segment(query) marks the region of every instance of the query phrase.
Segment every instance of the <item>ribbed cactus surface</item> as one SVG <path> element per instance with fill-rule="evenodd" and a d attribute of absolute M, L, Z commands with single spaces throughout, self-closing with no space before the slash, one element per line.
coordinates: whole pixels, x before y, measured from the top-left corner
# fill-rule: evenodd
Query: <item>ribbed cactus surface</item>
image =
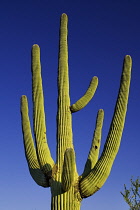
<path fill-rule="evenodd" d="M 102 109 L 97 112 L 96 124 L 93 136 L 92 142 L 83 173 L 78 176 L 75 160 L 75 154 L 73 142 L 72 125 L 72 113 L 76 112 L 85 107 L 92 98 L 96 90 L 98 83 L 98 77 L 93 77 L 86 92 L 75 104 L 71 105 L 70 101 L 69 90 L 68 58 L 67 29 L 68 18 L 66 14 L 62 14 L 61 18 L 60 27 L 59 59 L 58 72 L 58 92 L 57 129 L 56 161 L 53 160 L 47 143 L 43 91 L 41 74 L 40 53 L 40 49 L 38 45 L 33 45 L 32 50 L 32 82 L 33 114 L 34 140 L 31 131 L 30 122 L 28 114 L 28 104 L 26 95 L 21 97 L 21 107 L 22 125 L 25 153 L 30 173 L 35 182 L 39 185 L 45 187 L 50 187 L 52 196 L 51 205 L 51 210 L 79 210 L 82 199 L 90 196 L 102 187 L 109 175 L 115 158 L 119 148 L 124 125 L 127 108 L 130 82 L 132 61 L 130 56 L 125 56 L 119 91 L 114 113 L 106 141 L 103 151 L 99 159 L 98 157 L 99 153 L 102 129 L 104 115 L 104 111 Z"/>

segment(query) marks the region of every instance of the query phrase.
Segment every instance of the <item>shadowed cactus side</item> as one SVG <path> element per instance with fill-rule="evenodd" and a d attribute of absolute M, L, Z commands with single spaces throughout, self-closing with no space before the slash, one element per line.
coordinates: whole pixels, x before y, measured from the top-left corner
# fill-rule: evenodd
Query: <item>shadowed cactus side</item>
<path fill-rule="evenodd" d="M 59 57 L 58 74 L 58 99 L 57 122 L 57 133 L 56 161 L 53 160 L 47 143 L 43 92 L 41 75 L 40 54 L 40 49 L 38 45 L 33 45 L 32 50 L 32 77 L 33 111 L 34 134 L 35 146 L 31 131 L 28 113 L 28 104 L 26 96 L 22 96 L 21 101 L 21 107 L 22 125 L 25 153 L 30 173 L 35 182 L 39 185 L 45 187 L 50 187 L 52 196 L 51 203 L 51 210 L 79 210 L 82 199 L 90 196 L 102 187 L 109 175 L 115 158 L 119 148 L 124 124 L 127 107 L 131 74 L 131 67 L 132 63 L 130 55 L 125 56 L 119 91 L 114 113 L 104 148 L 100 158 L 98 158 L 99 153 L 102 129 L 104 114 L 103 110 L 98 111 L 94 133 L 91 146 L 84 170 L 82 175 L 78 176 L 75 160 L 75 154 L 73 142 L 72 125 L 72 113 L 76 112 L 85 107 L 92 98 L 96 90 L 98 83 L 98 77 L 93 77 L 89 86 L 84 96 L 78 100 L 75 104 L 70 105 L 69 86 L 68 63 L 67 29 L 67 24 L 68 20 L 66 14 L 62 14 L 61 18 L 60 29 Z"/>

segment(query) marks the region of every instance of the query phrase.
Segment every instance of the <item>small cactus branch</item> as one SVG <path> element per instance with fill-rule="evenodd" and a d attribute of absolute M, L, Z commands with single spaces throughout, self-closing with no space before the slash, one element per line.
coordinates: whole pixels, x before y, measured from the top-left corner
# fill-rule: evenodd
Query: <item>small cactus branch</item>
<path fill-rule="evenodd" d="M 89 153 L 87 161 L 85 165 L 84 171 L 82 175 L 82 178 L 86 176 L 91 170 L 95 165 L 98 159 L 100 147 L 101 140 L 102 130 L 104 115 L 104 111 L 101 109 L 100 109 L 97 114 L 96 123 L 96 124 L 93 137 L 91 148 Z"/>
<path fill-rule="evenodd" d="M 130 82 L 131 74 L 131 70 L 132 62 L 131 57 L 127 55 L 124 60 L 123 69 L 120 86 L 119 92 L 115 108 L 113 117 L 110 128 L 104 148 L 100 158 L 97 162 L 93 169 L 91 171 L 85 178 L 81 179 L 80 184 L 80 188 L 81 196 L 84 197 L 88 197 L 95 193 L 96 191 L 100 189 L 106 180 L 110 173 L 113 163 L 118 151 L 122 134 L 127 108 L 128 99 Z"/>
<path fill-rule="evenodd" d="M 83 97 L 82 97 L 74 104 L 70 106 L 70 109 L 72 113 L 76 112 L 84 108 L 89 102 L 93 97 L 97 88 L 98 84 L 98 79 L 95 75 L 95 77 L 93 77 L 87 90 Z"/>
<path fill-rule="evenodd" d="M 41 170 L 38 161 L 35 148 L 31 132 L 30 123 L 28 113 L 28 104 L 26 96 L 22 96 L 21 99 L 21 109 L 22 123 L 22 127 L 24 142 L 25 154 L 27 161 L 30 173 L 35 182 L 39 185 L 44 187 L 48 187 L 48 183 L 46 178 L 42 171 Z"/>
<path fill-rule="evenodd" d="M 72 148 L 68 148 L 65 152 L 64 159 L 63 169 L 62 176 L 62 187 L 65 192 L 69 190 L 74 180 L 75 168 L 75 154 L 73 149 Z"/>
<path fill-rule="evenodd" d="M 40 49 L 38 45 L 33 45 L 32 50 L 32 90 L 33 104 L 34 124 L 34 131 L 35 139 L 37 150 L 38 160 L 42 170 L 46 173 L 51 170 L 54 164 L 54 162 L 51 156 L 49 148 L 47 143 L 46 134 L 45 116 L 44 109 L 44 100 L 42 84 L 41 72 L 40 55 Z"/>

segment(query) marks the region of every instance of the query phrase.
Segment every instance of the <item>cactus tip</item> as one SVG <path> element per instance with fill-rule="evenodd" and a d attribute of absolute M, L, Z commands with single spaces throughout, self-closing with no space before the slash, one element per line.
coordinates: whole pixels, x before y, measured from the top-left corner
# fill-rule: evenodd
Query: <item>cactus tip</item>
<path fill-rule="evenodd" d="M 61 16 L 61 18 L 67 21 L 68 19 L 68 17 L 66 13 L 63 13 Z"/>
<path fill-rule="evenodd" d="M 25 99 L 26 97 L 26 95 L 22 95 L 21 98 Z"/>
<path fill-rule="evenodd" d="M 124 59 L 125 63 L 126 61 L 128 65 L 129 64 L 131 67 L 132 63 L 132 59 L 130 55 L 126 55 Z"/>
<path fill-rule="evenodd" d="M 26 95 L 22 95 L 21 98 L 21 102 L 27 100 L 27 99 Z"/>
<path fill-rule="evenodd" d="M 39 45 L 37 44 L 35 44 L 31 47 L 34 48 L 39 48 Z"/>
<path fill-rule="evenodd" d="M 125 58 L 126 60 L 127 58 L 130 62 L 132 59 L 130 55 L 126 55 Z"/>
<path fill-rule="evenodd" d="M 100 112 L 104 112 L 104 110 L 103 109 L 99 109 Z"/>
<path fill-rule="evenodd" d="M 98 78 L 99 77 L 96 76 L 92 77 L 91 83 L 92 82 L 98 84 Z"/>
<path fill-rule="evenodd" d="M 66 13 L 62 13 L 62 16 L 67 17 L 67 14 Z"/>
<path fill-rule="evenodd" d="M 93 79 L 98 81 L 98 77 L 96 76 L 94 76 Z"/>

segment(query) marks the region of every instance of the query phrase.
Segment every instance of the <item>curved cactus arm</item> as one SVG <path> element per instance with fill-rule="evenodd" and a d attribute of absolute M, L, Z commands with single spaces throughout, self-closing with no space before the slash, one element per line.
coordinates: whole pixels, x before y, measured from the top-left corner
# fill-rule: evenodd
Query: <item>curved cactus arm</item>
<path fill-rule="evenodd" d="M 73 149 L 72 148 L 68 148 L 65 152 L 64 159 L 63 169 L 62 176 L 62 187 L 65 192 L 69 190 L 72 185 L 73 181 L 74 181 L 75 167 L 75 154 Z"/>
<path fill-rule="evenodd" d="M 30 173 L 35 182 L 40 186 L 45 187 L 43 188 L 50 187 L 49 180 L 44 174 L 41 170 L 42 169 L 38 168 L 39 165 L 35 163 L 34 164 L 36 168 L 29 168 Z"/>
<path fill-rule="evenodd" d="M 34 129 L 35 139 L 37 150 L 38 160 L 42 170 L 46 173 L 51 170 L 54 165 L 54 162 L 51 156 L 49 148 L 47 143 L 46 134 L 45 114 L 44 111 L 44 100 L 42 84 L 41 72 L 40 55 L 40 49 L 38 45 L 33 45 L 32 50 L 32 90 L 33 104 L 34 124 Z"/>
<path fill-rule="evenodd" d="M 36 151 L 35 149 L 33 140 L 31 132 L 30 123 L 28 113 L 28 104 L 26 96 L 22 96 L 21 101 L 21 108 L 22 124 L 23 136 L 24 142 L 25 154 L 27 161 L 30 173 L 35 182 L 39 185 L 44 187 L 48 187 L 48 183 L 46 178 L 42 171 L 41 171 L 37 158 Z"/>
<path fill-rule="evenodd" d="M 119 92 L 116 104 L 113 118 L 111 124 L 110 128 L 104 148 L 100 158 L 94 167 L 86 177 L 82 179 L 81 180 L 79 185 L 80 187 L 81 196 L 84 197 L 88 197 L 93 194 L 102 187 L 110 173 L 113 163 L 118 151 L 122 134 L 127 108 L 128 99 L 130 82 L 131 74 L 131 70 L 132 62 L 131 57 L 127 55 L 124 60 L 123 70 L 121 80 Z"/>
<path fill-rule="evenodd" d="M 95 75 L 95 77 L 93 77 L 87 90 L 83 97 L 82 97 L 74 104 L 70 106 L 70 109 L 72 113 L 76 112 L 82 109 L 87 105 L 94 95 L 98 85 L 98 79 Z"/>
<path fill-rule="evenodd" d="M 92 142 L 91 148 L 89 153 L 87 161 L 85 165 L 84 171 L 82 175 L 82 178 L 86 176 L 91 170 L 95 165 L 98 159 L 100 147 L 101 139 L 102 130 L 104 115 L 104 111 L 101 109 L 100 109 L 97 114 L 96 120 L 96 124 L 93 137 Z"/>

